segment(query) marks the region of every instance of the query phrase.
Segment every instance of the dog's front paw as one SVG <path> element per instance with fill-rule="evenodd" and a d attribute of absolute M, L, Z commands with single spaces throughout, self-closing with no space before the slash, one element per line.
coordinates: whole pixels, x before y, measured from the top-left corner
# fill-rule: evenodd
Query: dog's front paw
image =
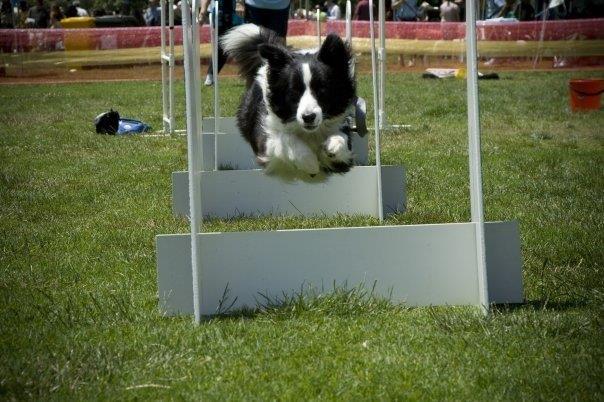
<path fill-rule="evenodd" d="M 332 135 L 323 143 L 323 169 L 328 172 L 340 173 L 344 173 L 349 171 L 353 164 L 353 154 L 348 145 L 348 138 L 343 135 Z"/>
<path fill-rule="evenodd" d="M 348 146 L 348 140 L 346 136 L 340 135 L 332 135 L 325 141 L 324 145 L 324 149 L 328 158 L 334 161 L 345 162 L 352 158 L 352 153 Z"/>

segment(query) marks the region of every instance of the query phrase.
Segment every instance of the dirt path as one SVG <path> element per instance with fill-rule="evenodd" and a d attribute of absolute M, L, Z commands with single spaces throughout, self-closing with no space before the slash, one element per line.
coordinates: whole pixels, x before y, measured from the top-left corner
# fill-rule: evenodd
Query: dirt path
<path fill-rule="evenodd" d="M 59 84 L 81 82 L 143 81 L 156 81 L 161 80 L 161 69 L 159 64 L 147 64 L 132 66 L 115 66 L 99 68 L 70 69 L 64 68 L 58 68 L 26 72 L 12 76 L 0 76 L 0 85 L 7 84 L 43 84 L 54 83 Z M 457 68 L 461 66 L 458 61 L 449 59 L 428 59 L 420 58 L 404 60 L 405 65 L 400 65 L 396 58 L 391 58 L 388 67 L 388 71 L 393 73 L 408 72 L 419 73 L 430 67 L 449 68 Z M 502 60 L 492 65 L 481 64 L 479 68 L 481 72 L 500 71 L 546 71 L 561 70 L 553 67 L 552 59 L 544 59 L 533 68 L 533 62 L 526 60 Z M 362 57 L 356 70 L 361 74 L 370 72 L 370 62 L 368 58 Z M 233 64 L 226 64 L 220 76 L 237 76 L 237 71 Z M 182 65 L 177 65 L 175 71 L 175 79 L 179 80 L 183 79 L 183 70 Z M 571 69 L 590 70 L 604 70 L 604 65 L 594 67 L 570 67 Z M 202 73 L 208 67 L 202 66 Z"/>

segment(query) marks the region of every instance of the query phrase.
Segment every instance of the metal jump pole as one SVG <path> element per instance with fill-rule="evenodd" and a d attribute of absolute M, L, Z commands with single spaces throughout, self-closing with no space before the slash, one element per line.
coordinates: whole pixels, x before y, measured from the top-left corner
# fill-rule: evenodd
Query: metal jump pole
<path fill-rule="evenodd" d="M 351 0 L 347 0 L 346 3 L 346 30 L 345 32 L 346 36 L 346 40 L 350 46 L 351 44 L 352 46 L 352 25 L 351 21 L 352 19 Z"/>
<path fill-rule="evenodd" d="M 219 122 L 220 113 L 219 94 L 218 50 L 219 8 L 219 2 L 215 0 L 213 10 L 212 17 L 210 21 L 211 25 L 212 39 L 212 63 L 214 90 L 214 170 L 218 170 L 219 167 L 218 162 L 218 144 Z"/>
<path fill-rule="evenodd" d="M 379 125 L 381 130 L 384 130 L 386 126 L 384 109 L 385 105 L 385 83 L 386 63 L 385 40 L 385 0 L 378 0 L 379 8 L 379 26 L 380 46 L 378 51 L 379 71 L 379 109 L 378 113 L 379 117 Z"/>
<path fill-rule="evenodd" d="M 372 80 L 373 90 L 374 116 L 375 150 L 376 162 L 378 211 L 379 222 L 382 223 L 384 218 L 383 213 L 381 165 L 381 157 L 380 140 L 381 126 L 379 123 L 379 116 L 378 95 L 379 97 L 376 69 L 376 57 L 375 38 L 374 25 L 373 4 L 373 0 L 369 0 L 370 31 L 371 41 Z M 380 20 L 384 19 L 384 14 L 380 14 Z M 379 0 L 383 2 L 385 0 Z"/>
<path fill-rule="evenodd" d="M 318 41 L 318 45 L 320 48 L 321 44 L 321 32 L 320 15 L 320 11 L 321 10 L 317 9 L 316 14 L 316 29 Z"/>
<path fill-rule="evenodd" d="M 198 16 L 199 5 L 198 0 L 182 0 L 181 5 L 182 15 L 184 55 L 185 81 L 187 124 L 188 167 L 191 253 L 193 299 L 194 317 L 195 323 L 199 324 L 201 320 L 201 300 L 199 294 L 201 274 L 199 253 L 197 243 L 197 235 L 201 229 L 202 222 L 201 205 L 201 183 L 200 176 L 203 164 L 203 159 L 201 129 L 201 98 L 199 52 L 199 33 Z"/>
<path fill-rule="evenodd" d="M 470 181 L 471 221 L 475 223 L 478 277 L 478 286 L 480 302 L 485 312 L 488 312 L 489 300 L 487 281 L 485 246 L 485 239 L 481 161 L 480 120 L 478 94 L 477 45 L 476 30 L 476 19 L 475 2 L 471 1 L 466 4 L 466 35 L 467 67 L 467 93 L 468 115 L 468 131 L 469 141 L 468 145 Z"/>
<path fill-rule="evenodd" d="M 162 107 L 163 111 L 162 118 L 164 134 L 173 134 L 175 130 L 174 127 L 174 114 L 173 110 L 174 102 L 174 93 L 173 89 L 174 75 L 174 19 L 173 0 L 161 0 L 160 5 L 160 17 L 161 27 L 160 31 L 161 49 L 161 54 L 160 52 L 162 71 Z M 166 51 L 166 33 L 167 31 L 169 52 Z M 166 4 L 168 12 L 168 25 L 166 30 Z"/>

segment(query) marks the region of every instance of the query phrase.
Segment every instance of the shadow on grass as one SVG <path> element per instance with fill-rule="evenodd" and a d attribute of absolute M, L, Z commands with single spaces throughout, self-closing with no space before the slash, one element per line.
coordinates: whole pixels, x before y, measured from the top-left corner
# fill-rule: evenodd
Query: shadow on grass
<path fill-rule="evenodd" d="M 243 318 L 250 319 L 263 315 L 270 315 L 276 318 L 283 318 L 299 316 L 303 314 L 319 314 L 342 317 L 347 317 L 362 314 L 374 314 L 382 312 L 389 312 L 406 310 L 410 308 L 402 304 L 392 303 L 391 290 L 389 297 L 382 297 L 375 294 L 376 282 L 369 288 L 362 284 L 350 289 L 347 283 L 338 286 L 334 281 L 331 289 L 326 290 L 323 286 L 319 289 L 309 285 L 302 285 L 299 290 L 291 293 L 283 292 L 278 296 L 271 296 L 258 292 L 256 299 L 256 306 L 252 308 L 242 308 L 232 309 L 238 299 L 230 299 L 229 295 L 230 291 L 227 286 L 224 291 L 215 315 L 203 317 L 208 321 L 215 321 L 234 320 Z"/>
<path fill-rule="evenodd" d="M 523 303 L 515 304 L 494 304 L 490 306 L 493 313 L 507 313 L 530 308 L 534 310 L 541 310 L 564 311 L 585 307 L 591 304 L 586 300 L 562 301 L 536 300 L 528 300 Z"/>
<path fill-rule="evenodd" d="M 226 321 L 244 319 L 252 319 L 265 315 L 284 318 L 294 317 L 307 313 L 325 314 L 336 317 L 347 317 L 362 314 L 375 314 L 381 312 L 398 312 L 423 309 L 437 322 L 436 316 L 440 310 L 461 306 L 436 306 L 414 307 L 392 303 L 388 298 L 377 298 L 372 295 L 364 295 L 357 293 L 359 289 L 355 288 L 344 291 L 341 290 L 335 293 L 319 294 L 310 296 L 297 293 L 293 296 L 272 299 L 270 303 L 259 304 L 254 308 L 244 308 L 221 312 L 211 316 L 204 316 L 204 321 Z M 543 300 L 532 300 L 517 304 L 491 304 L 491 314 L 507 314 L 525 310 L 544 311 L 566 311 L 585 307 L 589 305 L 589 301 L 576 301 L 554 302 Z"/>

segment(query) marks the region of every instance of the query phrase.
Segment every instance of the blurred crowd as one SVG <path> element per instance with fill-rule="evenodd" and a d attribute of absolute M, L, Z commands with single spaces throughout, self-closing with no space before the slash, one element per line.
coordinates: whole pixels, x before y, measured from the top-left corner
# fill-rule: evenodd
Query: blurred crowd
<path fill-rule="evenodd" d="M 88 11 L 81 7 L 79 0 L 75 0 L 66 7 L 62 7 L 55 3 L 48 4 L 43 0 L 36 0 L 35 4 L 31 5 L 25 0 L 20 0 L 11 2 L 10 0 L 2 0 L 1 7 L 0 27 L 5 28 L 55 28 L 60 27 L 60 21 L 65 18 L 72 17 L 85 17 L 89 15 Z"/>
<path fill-rule="evenodd" d="M 104 17 L 108 22 L 112 17 L 112 22 L 104 26 L 155 26 L 160 24 L 160 8 L 158 0 L 150 0 L 137 6 L 129 0 L 121 0 L 106 8 L 101 6 L 86 8 L 81 5 L 80 0 L 48 2 L 44 0 L 1 0 L 0 28 L 61 28 L 63 19 L 77 17 Z M 604 18 L 604 9 L 598 0 L 478 0 L 479 20 L 512 20 L 525 21 L 549 19 Z M 465 0 L 386 0 L 387 20 L 394 21 L 434 21 L 453 22 L 465 20 Z M 345 0 L 320 0 L 318 4 L 311 1 L 302 0 L 297 9 L 290 3 L 290 18 L 299 19 L 315 19 L 318 14 L 321 20 L 336 20 L 344 18 Z M 355 0 L 353 4 L 353 20 L 369 20 L 369 0 Z M 175 1 L 174 7 L 176 24 L 180 23 L 180 2 Z M 237 0 L 237 7 L 244 7 L 244 0 Z M 378 1 L 374 0 L 374 9 Z"/>
<path fill-rule="evenodd" d="M 604 18 L 604 9 L 598 0 L 477 0 L 478 20 L 494 20 L 521 21 L 590 18 Z M 465 0 L 386 0 L 386 20 L 412 22 L 431 21 L 452 22 L 465 21 Z M 344 18 L 342 6 L 332 0 L 327 0 L 321 5 L 317 5 L 310 9 L 298 8 L 294 13 L 294 18 L 301 19 L 316 19 L 318 13 L 321 19 L 335 20 Z M 369 20 L 369 0 L 357 0 L 353 12 L 353 20 Z M 377 19 L 377 6 L 378 0 L 374 0 L 374 14 Z"/>

